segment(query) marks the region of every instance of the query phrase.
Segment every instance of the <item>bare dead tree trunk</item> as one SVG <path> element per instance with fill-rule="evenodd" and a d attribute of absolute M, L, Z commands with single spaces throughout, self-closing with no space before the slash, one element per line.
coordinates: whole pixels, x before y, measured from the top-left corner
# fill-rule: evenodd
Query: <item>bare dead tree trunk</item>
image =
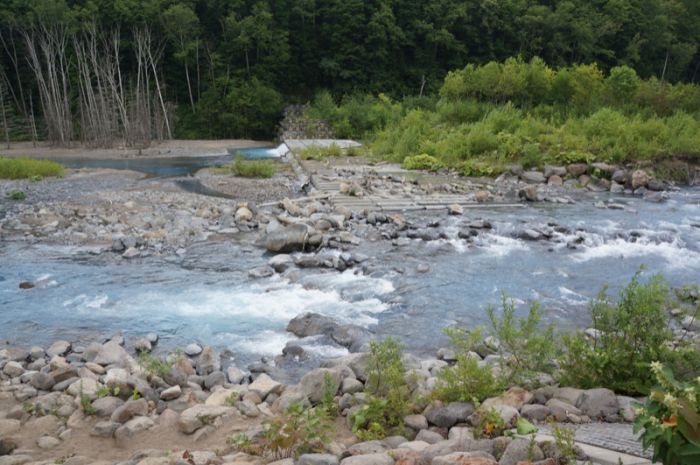
<path fill-rule="evenodd" d="M 147 38 L 147 45 L 146 50 L 148 59 L 153 73 L 157 95 L 163 113 L 163 117 L 168 139 L 172 139 L 172 134 L 169 122 L 168 115 L 163 96 L 157 71 L 157 63 L 160 57 L 160 50 L 154 55 L 151 45 L 151 37 L 150 30 L 146 30 L 145 34 Z"/>
<path fill-rule="evenodd" d="M 72 119 L 69 96 L 68 63 L 66 53 L 68 34 L 66 25 L 56 25 L 49 27 L 41 25 L 29 32 L 23 31 L 26 44 L 29 64 L 35 76 L 48 132 L 49 140 L 60 145 L 66 145 L 72 140 Z"/>
<path fill-rule="evenodd" d="M 0 70 L 3 73 L 0 76 L 0 110 L 2 117 L 3 127 L 6 143 L 6 148 L 10 150 L 10 140 L 5 107 L 4 88 L 5 88 L 4 81 L 6 78 L 4 74 L 4 71 Z"/>

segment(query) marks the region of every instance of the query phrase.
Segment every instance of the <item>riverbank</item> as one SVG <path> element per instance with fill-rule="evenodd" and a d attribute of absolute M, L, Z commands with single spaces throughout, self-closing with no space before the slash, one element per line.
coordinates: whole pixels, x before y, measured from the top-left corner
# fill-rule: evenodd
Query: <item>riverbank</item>
<path fill-rule="evenodd" d="M 68 147 L 60 147 L 52 146 L 45 142 L 34 144 L 30 142 L 13 142 L 9 149 L 2 147 L 0 155 L 10 157 L 28 157 L 46 159 L 75 158 L 82 159 L 113 159 L 181 157 L 194 157 L 226 154 L 231 150 L 246 148 L 265 147 L 271 146 L 272 142 L 238 139 L 229 140 L 168 140 L 153 144 L 149 147 L 140 149 L 121 146 L 116 146 L 112 148 L 101 148 L 87 147 L 77 143 Z"/>

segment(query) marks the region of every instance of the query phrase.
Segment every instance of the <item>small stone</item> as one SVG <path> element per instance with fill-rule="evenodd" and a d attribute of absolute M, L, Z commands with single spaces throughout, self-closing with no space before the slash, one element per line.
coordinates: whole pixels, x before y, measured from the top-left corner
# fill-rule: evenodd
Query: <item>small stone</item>
<path fill-rule="evenodd" d="M 236 210 L 235 217 L 235 219 L 236 223 L 247 222 L 251 221 L 253 218 L 253 214 L 251 210 L 246 207 L 241 207 Z"/>
<path fill-rule="evenodd" d="M 421 441 L 425 442 L 429 444 L 435 444 L 439 442 L 444 440 L 444 437 L 437 433 L 426 429 L 420 430 L 415 439 L 417 441 Z"/>
<path fill-rule="evenodd" d="M 448 213 L 451 215 L 462 215 L 464 210 L 462 206 L 459 204 L 452 204 L 447 207 L 448 209 Z"/>
<path fill-rule="evenodd" d="M 272 267 L 268 266 L 259 266 L 248 271 L 248 276 L 255 279 L 266 278 L 274 275 L 275 271 Z"/>
<path fill-rule="evenodd" d="M 202 351 L 203 350 L 201 346 L 195 343 L 190 343 L 192 344 L 187 345 L 184 350 L 185 354 L 189 356 L 194 356 L 199 355 Z"/>
<path fill-rule="evenodd" d="M 244 415 L 248 417 L 254 418 L 260 416 L 260 411 L 254 403 L 249 400 L 242 400 L 244 401 L 239 401 L 235 403 L 236 408 Z"/>
<path fill-rule="evenodd" d="M 67 341 L 60 340 L 55 342 L 47 349 L 46 353 L 49 357 L 58 356 L 62 356 L 66 355 L 71 348 L 71 343 Z"/>
<path fill-rule="evenodd" d="M 42 436 L 37 440 L 37 444 L 40 449 L 47 450 L 52 449 L 60 445 L 61 441 L 56 438 L 49 436 Z"/>
<path fill-rule="evenodd" d="M 161 392 L 160 397 L 163 401 L 168 401 L 176 399 L 180 397 L 182 393 L 181 387 L 179 385 L 175 385 Z"/>

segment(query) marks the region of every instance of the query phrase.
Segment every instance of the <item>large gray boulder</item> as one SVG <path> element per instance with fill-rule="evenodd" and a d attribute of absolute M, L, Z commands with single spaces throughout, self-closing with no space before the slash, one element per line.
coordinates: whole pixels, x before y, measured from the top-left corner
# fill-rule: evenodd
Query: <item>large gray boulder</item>
<path fill-rule="evenodd" d="M 337 393 L 342 381 L 342 375 L 340 371 L 332 369 L 320 368 L 308 373 L 301 378 L 300 385 L 301 392 L 309 399 L 313 405 L 321 401 L 326 389 L 326 380 L 329 380 L 329 387 L 333 396 Z"/>
<path fill-rule="evenodd" d="M 474 413 L 474 407 L 472 403 L 458 402 L 453 402 L 446 405 L 432 405 L 423 413 L 428 421 L 428 422 L 439 427 L 449 428 L 458 423 L 467 421 L 470 416 Z"/>
<path fill-rule="evenodd" d="M 93 362 L 103 366 L 110 365 L 124 365 L 130 358 L 130 357 L 124 348 L 116 341 L 110 341 L 104 344 L 103 344 Z"/>
<path fill-rule="evenodd" d="M 520 176 L 522 180 L 528 183 L 545 183 L 546 179 L 543 173 L 538 171 L 525 171 Z"/>
<path fill-rule="evenodd" d="M 580 399 L 578 406 L 582 413 L 592 418 L 609 418 L 617 415 L 619 410 L 619 406 L 617 398 L 614 392 L 605 388 L 598 388 L 584 391 Z"/>
<path fill-rule="evenodd" d="M 191 434 L 206 424 L 210 424 L 217 418 L 233 414 L 235 410 L 233 407 L 223 406 L 209 406 L 201 404 L 198 404 L 182 412 L 179 419 L 178 424 L 180 431 L 186 434 Z"/>
<path fill-rule="evenodd" d="M 520 462 L 530 460 L 534 462 L 544 459 L 544 455 L 543 453 L 537 444 L 530 444 L 530 441 L 523 439 L 515 439 L 509 443 L 499 461 L 499 465 L 516 465 Z"/>
<path fill-rule="evenodd" d="M 322 238 L 314 229 L 302 224 L 293 224 L 286 227 L 275 229 L 267 233 L 265 240 L 265 246 L 268 251 L 278 253 L 287 253 L 297 251 L 302 251 L 306 249 L 310 249 L 320 245 Z"/>
<path fill-rule="evenodd" d="M 385 453 L 379 453 L 353 456 L 346 458 L 341 461 L 341 465 L 394 465 L 394 460 L 388 453 L 384 452 Z"/>
<path fill-rule="evenodd" d="M 338 326 L 333 319 L 317 313 L 305 313 L 294 318 L 289 322 L 286 329 L 295 335 L 300 338 L 318 335 L 330 335 Z"/>
<path fill-rule="evenodd" d="M 305 454 L 300 456 L 297 465 L 338 465 L 339 461 L 337 456 L 330 454 Z"/>

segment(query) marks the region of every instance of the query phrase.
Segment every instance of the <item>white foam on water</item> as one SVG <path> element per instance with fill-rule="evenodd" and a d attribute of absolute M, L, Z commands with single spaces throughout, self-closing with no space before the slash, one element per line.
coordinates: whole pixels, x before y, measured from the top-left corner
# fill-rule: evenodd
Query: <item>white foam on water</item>
<path fill-rule="evenodd" d="M 589 299 L 582 295 L 574 291 L 563 286 L 560 286 L 558 289 L 560 293 L 561 299 L 568 304 L 577 305 L 588 304 Z"/>
<path fill-rule="evenodd" d="M 655 256 L 665 261 L 670 268 L 700 268 L 700 253 L 686 248 L 682 241 L 675 239 L 670 242 L 657 242 L 641 236 L 636 242 L 629 242 L 621 238 L 611 239 L 600 243 L 584 246 L 582 251 L 572 255 L 572 259 L 579 262 L 584 262 L 597 259 L 610 258 L 626 258 L 648 256 Z"/>
<path fill-rule="evenodd" d="M 312 345 L 301 344 L 301 347 L 306 351 L 313 354 L 326 358 L 332 358 L 341 357 L 349 354 L 350 353 L 348 349 L 344 347 L 342 347 L 324 344 Z"/>
<path fill-rule="evenodd" d="M 515 251 L 523 251 L 528 250 L 528 246 L 521 240 L 493 234 L 485 234 L 482 240 L 479 244 L 482 250 L 491 255 L 499 257 L 504 257 Z"/>
<path fill-rule="evenodd" d="M 248 353 L 272 356 L 280 355 L 288 342 L 296 339 L 296 337 L 290 333 L 270 330 L 263 330 L 252 336 L 243 338 L 236 336 L 236 342 L 232 345 L 236 350 L 240 350 Z"/>
<path fill-rule="evenodd" d="M 104 294 L 92 296 L 88 296 L 87 294 L 80 294 L 75 297 L 67 300 L 62 303 L 63 307 L 72 307 L 79 311 L 94 310 L 102 309 L 109 300 L 108 296 Z"/>

